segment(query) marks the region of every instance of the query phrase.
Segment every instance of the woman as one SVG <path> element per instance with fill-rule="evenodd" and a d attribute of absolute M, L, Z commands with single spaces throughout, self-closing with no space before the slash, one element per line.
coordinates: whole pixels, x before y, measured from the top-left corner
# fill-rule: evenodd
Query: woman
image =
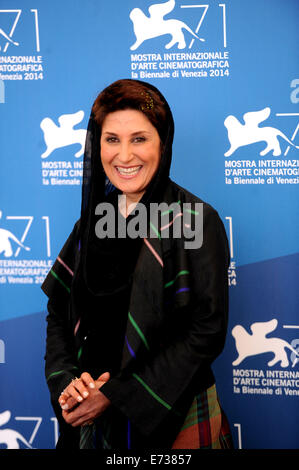
<path fill-rule="evenodd" d="M 228 244 L 222 222 L 214 209 L 169 179 L 174 129 L 172 114 L 166 100 L 156 88 L 146 83 L 128 79 L 115 82 L 100 93 L 93 106 L 89 122 L 85 148 L 81 216 L 42 286 L 49 299 L 46 360 L 46 375 L 53 406 L 60 424 L 60 435 L 57 448 L 110 448 L 114 449 L 231 448 L 231 440 L 227 422 L 218 401 L 211 364 L 223 349 L 227 325 L 228 297 L 227 269 L 229 264 Z M 185 243 L 196 224 L 199 206 L 203 208 L 203 243 L 187 249 Z M 136 214 L 141 206 L 146 209 L 140 222 L 148 228 L 146 235 L 136 234 Z M 151 209 L 162 202 L 171 209 L 164 211 L 153 224 Z M 104 218 L 103 203 L 115 209 L 112 216 Z M 185 206 L 191 218 L 189 224 L 185 224 L 184 211 Z M 103 238 L 109 227 L 117 232 Z M 180 227 L 180 236 L 175 232 Z"/>

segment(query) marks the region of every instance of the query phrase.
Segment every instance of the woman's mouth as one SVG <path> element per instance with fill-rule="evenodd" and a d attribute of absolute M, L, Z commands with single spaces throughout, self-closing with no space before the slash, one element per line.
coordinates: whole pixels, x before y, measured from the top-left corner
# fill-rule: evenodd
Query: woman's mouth
<path fill-rule="evenodd" d="M 128 167 L 121 167 L 117 166 L 115 167 L 120 176 L 126 178 L 132 178 L 138 174 L 142 167 L 142 165 L 138 165 L 140 166 Z"/>

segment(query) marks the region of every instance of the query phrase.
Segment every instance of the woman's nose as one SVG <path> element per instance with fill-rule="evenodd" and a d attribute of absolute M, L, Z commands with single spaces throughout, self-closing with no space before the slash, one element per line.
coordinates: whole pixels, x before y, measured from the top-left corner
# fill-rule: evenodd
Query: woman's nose
<path fill-rule="evenodd" d="M 120 148 L 120 149 L 118 157 L 121 163 L 127 163 L 132 159 L 133 155 L 129 144 L 123 143 Z"/>

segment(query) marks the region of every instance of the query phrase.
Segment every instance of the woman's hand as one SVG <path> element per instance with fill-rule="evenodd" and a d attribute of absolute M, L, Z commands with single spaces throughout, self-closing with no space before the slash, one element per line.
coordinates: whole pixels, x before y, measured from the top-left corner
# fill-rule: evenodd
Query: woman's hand
<path fill-rule="evenodd" d="M 70 384 L 64 391 L 59 399 L 59 402 L 63 410 L 62 415 L 66 422 L 74 426 L 89 424 L 92 420 L 101 415 L 106 408 L 110 405 L 110 400 L 102 393 L 100 391 L 101 386 L 109 380 L 110 374 L 107 372 L 102 374 L 95 382 L 89 374 L 85 372 L 81 376 L 81 378 Z"/>
<path fill-rule="evenodd" d="M 59 398 L 59 403 L 63 410 L 69 410 L 73 408 L 80 403 L 89 396 L 90 390 L 95 388 L 95 382 L 88 372 L 82 373 L 80 378 L 77 378 L 71 381 L 71 383 L 64 389 Z M 101 375 L 104 376 L 102 380 L 107 381 L 110 376 L 107 379 L 107 373 Z"/>

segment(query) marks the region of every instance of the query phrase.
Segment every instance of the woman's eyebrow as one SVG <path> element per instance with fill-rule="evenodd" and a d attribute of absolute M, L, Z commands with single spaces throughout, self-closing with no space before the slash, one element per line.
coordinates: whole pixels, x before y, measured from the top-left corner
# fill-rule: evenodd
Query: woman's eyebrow
<path fill-rule="evenodd" d="M 141 131 L 137 131 L 131 134 L 132 135 L 136 135 L 142 133 L 150 134 L 149 133 L 151 132 L 144 130 L 139 130 Z"/>
<path fill-rule="evenodd" d="M 145 130 L 141 130 L 134 132 L 129 135 L 134 136 L 142 133 L 145 134 L 150 134 L 150 132 Z M 107 130 L 109 131 L 104 131 L 103 134 L 107 134 L 115 136 L 119 135 L 118 134 L 112 131 Z"/>

